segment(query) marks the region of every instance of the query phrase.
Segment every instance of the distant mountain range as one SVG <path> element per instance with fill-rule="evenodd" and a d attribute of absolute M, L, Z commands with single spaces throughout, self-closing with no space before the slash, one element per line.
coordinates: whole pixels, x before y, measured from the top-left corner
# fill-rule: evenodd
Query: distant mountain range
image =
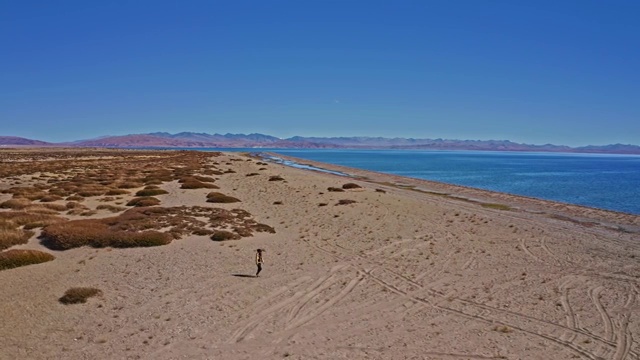
<path fill-rule="evenodd" d="M 640 146 L 618 144 L 599 146 L 572 147 L 552 144 L 536 145 L 516 143 L 508 140 L 464 140 L 364 137 L 308 137 L 296 136 L 284 139 L 262 134 L 214 134 L 187 132 L 172 134 L 164 132 L 118 136 L 107 136 L 86 140 L 62 143 L 53 143 L 11 136 L 0 136 L 0 146 L 26 146 L 134 148 L 195 148 L 199 147 L 220 148 L 302 148 L 401 149 L 454 150 L 515 151 L 561 152 L 588 153 L 631 154 L 640 154 Z"/>

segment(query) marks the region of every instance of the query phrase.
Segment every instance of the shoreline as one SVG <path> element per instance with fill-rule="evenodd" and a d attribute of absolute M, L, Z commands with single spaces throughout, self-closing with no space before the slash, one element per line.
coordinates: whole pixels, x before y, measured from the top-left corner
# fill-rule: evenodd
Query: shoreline
<path fill-rule="evenodd" d="M 461 193 L 466 196 L 458 196 L 457 200 L 493 204 L 493 201 L 504 202 L 506 206 L 513 206 L 523 211 L 534 213 L 538 212 L 550 215 L 564 212 L 577 217 L 581 221 L 592 219 L 597 222 L 600 218 L 605 220 L 610 224 L 622 224 L 630 226 L 624 230 L 640 234 L 640 215 L 562 202 L 482 189 L 430 180 L 414 178 L 355 168 L 303 159 L 278 153 L 266 152 L 269 154 L 304 165 L 309 165 L 321 169 L 326 169 L 344 174 L 353 177 L 359 177 L 364 181 L 377 182 L 369 179 L 381 178 L 388 179 L 397 186 L 422 190 L 437 196 L 448 196 L 454 200 L 456 196 L 450 194 Z M 590 213 L 589 217 L 584 217 L 585 212 Z M 301 169 L 303 170 L 314 171 L 314 169 Z M 549 209 L 557 209 L 550 212 Z"/>

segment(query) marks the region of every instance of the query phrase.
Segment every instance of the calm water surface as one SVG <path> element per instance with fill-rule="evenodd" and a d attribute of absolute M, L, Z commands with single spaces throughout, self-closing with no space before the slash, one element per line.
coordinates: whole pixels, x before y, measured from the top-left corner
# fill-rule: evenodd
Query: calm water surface
<path fill-rule="evenodd" d="M 272 151 L 285 155 L 339 165 L 416 178 L 436 181 L 575 204 L 636 214 L 640 214 L 640 156 L 588 154 L 456 151 L 385 150 L 301 150 L 277 149 Z"/>

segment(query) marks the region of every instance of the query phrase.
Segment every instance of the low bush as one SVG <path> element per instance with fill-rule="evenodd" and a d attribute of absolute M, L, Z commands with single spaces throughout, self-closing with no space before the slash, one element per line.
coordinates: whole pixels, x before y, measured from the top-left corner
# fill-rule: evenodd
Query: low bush
<path fill-rule="evenodd" d="M 121 183 L 116 186 L 120 189 L 131 189 L 141 187 L 144 185 L 142 183 L 132 182 L 123 182 L 125 183 Z"/>
<path fill-rule="evenodd" d="M 122 189 L 113 189 L 106 192 L 105 195 L 111 196 L 122 195 L 128 195 L 129 193 L 129 191 Z"/>
<path fill-rule="evenodd" d="M 376 192 L 382 193 L 386 193 L 386 191 L 382 189 L 375 189 Z"/>
<path fill-rule="evenodd" d="M 13 228 L 0 227 L 0 250 L 6 249 L 11 247 L 15 245 L 24 244 L 28 242 L 29 238 L 35 234 L 31 231 L 26 231 L 21 229 Z"/>
<path fill-rule="evenodd" d="M 182 182 L 181 188 L 184 189 L 199 189 L 203 188 L 208 189 L 219 189 L 219 187 L 213 184 L 200 181 L 194 178 L 183 178 L 181 182 Z"/>
<path fill-rule="evenodd" d="M 31 205 L 31 201 L 29 199 L 23 198 L 14 198 L 1 203 L 0 204 L 0 208 L 9 209 L 21 210 L 30 205 Z"/>
<path fill-rule="evenodd" d="M 236 240 L 241 238 L 241 236 L 237 234 L 228 231 L 220 230 L 215 230 L 211 236 L 211 240 L 215 241 Z"/>
<path fill-rule="evenodd" d="M 272 227 L 265 224 L 261 224 L 259 223 L 252 226 L 250 227 L 254 230 L 260 232 L 276 233 L 275 229 Z"/>
<path fill-rule="evenodd" d="M 328 187 L 327 191 L 328 190 L 330 192 L 344 192 L 344 189 L 335 187 Z"/>
<path fill-rule="evenodd" d="M 126 210 L 126 208 L 124 207 L 117 206 L 105 204 L 104 204 L 96 207 L 97 210 L 106 210 L 111 212 L 114 213 Z"/>
<path fill-rule="evenodd" d="M 259 175 L 259 173 L 258 173 L 250 173 L 245 175 L 248 177 L 255 176 Z"/>
<path fill-rule="evenodd" d="M 84 197 L 77 195 L 73 195 L 68 197 L 64 200 L 69 201 L 76 201 L 76 202 L 80 201 L 84 201 L 85 199 Z"/>
<path fill-rule="evenodd" d="M 340 199 L 336 205 L 346 205 L 354 203 L 356 203 L 356 201 L 355 200 L 345 199 Z"/>
<path fill-rule="evenodd" d="M 51 202 L 58 201 L 64 199 L 60 196 L 56 195 L 48 195 L 41 198 L 40 197 L 40 202 Z"/>
<path fill-rule="evenodd" d="M 59 212 L 67 210 L 66 205 L 60 204 L 48 203 L 46 203 L 42 205 L 44 208 L 52 210 Z M 27 211 L 29 211 L 29 208 L 27 208 Z"/>
<path fill-rule="evenodd" d="M 198 229 L 194 229 L 192 232 L 193 235 L 202 236 L 206 236 L 211 235 L 215 232 L 212 230 L 211 230 L 203 228 L 196 228 Z"/>
<path fill-rule="evenodd" d="M 102 295 L 102 291 L 95 288 L 78 287 L 68 289 L 65 293 L 59 300 L 62 304 L 68 305 L 71 304 L 86 303 L 87 299 L 93 297 Z"/>
<path fill-rule="evenodd" d="M 363 188 L 359 185 L 354 183 L 345 183 L 347 184 L 343 184 L 342 187 L 344 189 L 350 189 Z"/>
<path fill-rule="evenodd" d="M 282 176 L 270 176 L 268 181 L 284 181 L 284 178 L 280 177 Z"/>
<path fill-rule="evenodd" d="M 207 202 L 214 203 L 231 203 L 240 202 L 240 200 L 234 197 L 229 196 L 218 192 L 212 192 L 207 195 Z"/>
<path fill-rule="evenodd" d="M 160 200 L 156 198 L 152 197 L 138 197 L 129 201 L 126 205 L 128 206 L 145 207 L 158 205 L 160 204 Z"/>
<path fill-rule="evenodd" d="M 35 250 L 9 250 L 0 253 L 0 270 L 10 269 L 28 265 L 37 264 L 47 262 L 55 259 L 55 257 L 51 254 Z"/>
<path fill-rule="evenodd" d="M 139 197 L 154 196 L 159 195 L 168 194 L 168 191 L 161 189 L 145 189 L 138 191 L 135 195 Z"/>
<path fill-rule="evenodd" d="M 120 248 L 137 247 L 147 247 L 165 245 L 174 240 L 170 234 L 151 230 L 138 232 L 121 230 L 116 228 L 111 228 L 107 223 L 109 219 L 87 219 L 70 221 L 63 224 L 55 224 L 47 226 L 43 229 L 41 237 L 45 246 L 51 249 L 58 250 L 65 250 L 85 246 L 90 246 L 95 248 L 110 247 Z"/>

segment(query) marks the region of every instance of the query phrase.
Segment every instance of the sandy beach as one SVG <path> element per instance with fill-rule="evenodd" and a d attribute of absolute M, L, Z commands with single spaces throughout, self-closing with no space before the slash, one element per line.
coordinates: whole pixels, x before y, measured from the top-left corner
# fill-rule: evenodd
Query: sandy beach
<path fill-rule="evenodd" d="M 9 248 L 44 251 L 56 257 L 52 261 L 0 271 L 0 359 L 593 359 L 640 359 L 640 216 L 613 212 L 299 160 L 323 168 L 344 172 L 350 177 L 288 167 L 238 153 L 209 153 L 162 151 L 4 149 L 0 151 L 0 203 L 32 197 L 19 205 L 4 205 L 0 214 L 19 211 L 53 215 L 51 228 L 35 227 L 27 242 Z M 64 231 L 72 221 L 106 219 L 146 208 L 126 205 L 148 186 L 165 192 L 154 196 L 160 202 L 150 208 L 171 208 L 149 220 L 161 232 L 171 232 L 172 240 L 166 245 L 147 247 L 82 246 L 59 250 L 39 237 L 57 225 Z M 72 287 L 92 287 L 101 292 L 84 303 L 64 305 L 58 300 Z M 255 249 L 266 249 L 261 277 L 255 278 Z M 212 191 L 240 200 L 228 203 L 206 202 Z M 211 240 L 217 230 L 228 231 L 240 239 Z M 207 187 L 184 188 L 189 179 L 211 185 Z"/>

